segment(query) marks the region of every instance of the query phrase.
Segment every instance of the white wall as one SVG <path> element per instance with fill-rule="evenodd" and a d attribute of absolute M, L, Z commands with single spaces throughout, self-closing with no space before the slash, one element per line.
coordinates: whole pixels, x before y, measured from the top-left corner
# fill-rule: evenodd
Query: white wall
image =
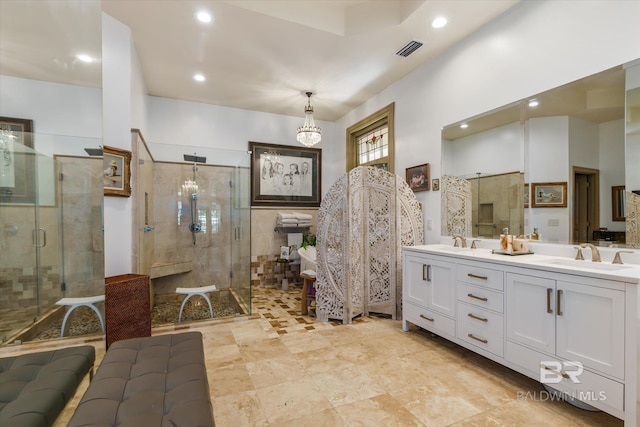
<path fill-rule="evenodd" d="M 637 23 L 640 12 L 640 2 L 622 1 L 526 1 L 520 3 L 432 62 L 423 66 L 346 115 L 336 122 L 335 135 L 343 136 L 347 127 L 390 103 L 395 101 L 396 133 L 396 172 L 402 176 L 405 168 L 426 162 L 431 163 L 432 178 L 440 177 L 441 127 L 516 101 L 640 57 L 640 43 L 630 42 L 640 39 L 640 27 Z M 322 170 L 326 179 L 331 182 L 345 172 L 344 141 L 343 137 L 335 139 L 334 150 L 325 150 L 332 162 Z M 417 192 L 417 197 L 424 204 L 425 218 L 432 219 L 434 224 L 440 224 L 440 192 Z M 426 231 L 425 239 L 427 243 L 439 242 L 440 227 Z"/>
<path fill-rule="evenodd" d="M 107 15 L 103 14 L 102 26 L 103 32 L 102 44 L 103 66 L 103 137 L 104 145 L 127 150 L 131 150 L 132 91 L 131 67 L 131 33 L 129 28 Z M 132 230 L 133 219 L 131 198 L 125 197 L 104 197 L 104 220 L 105 276 L 112 276 L 122 274 L 132 273 Z"/>
<path fill-rule="evenodd" d="M 0 75 L 0 90 L 2 94 L 2 101 L 0 105 L 0 116 L 6 116 L 33 120 L 33 131 L 38 134 L 61 135 L 77 137 L 102 138 L 102 90 L 98 88 L 83 87 Z M 34 143 L 38 144 L 37 137 Z M 36 147 L 42 149 L 47 147 Z"/>
<path fill-rule="evenodd" d="M 216 149 L 239 150 L 244 151 L 248 150 L 248 141 L 276 144 L 300 146 L 296 139 L 296 129 L 304 123 L 303 110 L 298 117 L 285 116 L 223 107 L 207 104 L 150 96 L 147 100 L 148 110 L 147 116 L 149 129 L 145 137 L 148 142 L 155 144 L 168 144 L 182 146 L 197 146 Z M 333 138 L 333 123 L 317 121 L 323 132 L 322 141 L 315 148 L 324 148 Z M 175 161 L 182 161 L 182 152 L 179 152 Z M 216 164 L 216 159 L 206 159 L 210 163 Z M 323 158 L 327 154 L 325 149 Z"/>
<path fill-rule="evenodd" d="M 522 139 L 519 122 L 516 122 L 448 142 L 442 149 L 448 153 L 443 153 L 443 171 L 449 175 L 460 176 L 473 176 L 480 171 L 483 175 L 492 174 L 497 174 L 518 171 L 524 171 L 524 157 Z M 448 164 L 445 168 L 445 160 Z"/>
<path fill-rule="evenodd" d="M 625 185 L 625 169 L 619 166 L 625 164 L 625 121 L 622 119 L 600 124 L 598 129 L 599 141 L 599 160 L 600 180 L 600 227 L 605 227 L 613 231 L 625 231 L 625 221 L 612 221 L 612 202 L 611 187 L 616 186 Z"/>

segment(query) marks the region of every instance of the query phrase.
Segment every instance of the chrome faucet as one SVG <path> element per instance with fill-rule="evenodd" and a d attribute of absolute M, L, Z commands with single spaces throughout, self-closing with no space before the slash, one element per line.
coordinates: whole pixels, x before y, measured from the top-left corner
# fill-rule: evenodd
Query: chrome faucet
<path fill-rule="evenodd" d="M 586 248 L 588 247 L 591 251 L 592 258 L 592 262 L 601 262 L 601 258 L 600 254 L 598 250 L 593 244 L 589 243 L 583 243 L 579 245 L 582 248 Z"/>
<path fill-rule="evenodd" d="M 617 251 L 612 262 L 614 264 L 623 264 L 620 253 L 635 253 L 632 251 Z"/>
<path fill-rule="evenodd" d="M 458 247 L 458 239 L 460 239 L 462 249 L 467 247 L 466 238 L 461 235 L 454 234 L 452 237 L 454 240 L 454 247 Z"/>

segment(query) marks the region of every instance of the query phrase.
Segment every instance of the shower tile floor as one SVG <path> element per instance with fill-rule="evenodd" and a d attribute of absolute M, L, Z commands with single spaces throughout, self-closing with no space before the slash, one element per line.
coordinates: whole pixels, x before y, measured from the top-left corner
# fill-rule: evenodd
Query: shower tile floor
<path fill-rule="evenodd" d="M 157 335 L 197 329 L 203 333 L 211 399 L 217 427 L 261 426 L 268 427 L 329 426 L 613 426 L 622 426 L 622 421 L 603 413 L 580 410 L 564 402 L 550 400 L 539 383 L 416 327 L 405 333 L 401 331 L 401 321 L 374 316 L 358 319 L 351 325 L 318 322 L 311 316 L 300 316 L 300 287 L 295 286 L 286 291 L 275 288 L 252 288 L 254 313 L 249 316 L 194 322 L 155 328 L 152 334 Z M 105 352 L 103 336 L 63 339 L 0 348 L 0 356 L 89 343 L 97 348 L 97 366 Z M 65 427 L 88 384 L 86 377 L 78 391 L 54 425 Z"/>

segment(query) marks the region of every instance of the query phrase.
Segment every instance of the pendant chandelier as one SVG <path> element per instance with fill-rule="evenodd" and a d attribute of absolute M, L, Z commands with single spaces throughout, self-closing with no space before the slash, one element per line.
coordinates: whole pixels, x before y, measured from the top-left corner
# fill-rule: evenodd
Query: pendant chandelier
<path fill-rule="evenodd" d="M 297 128 L 297 141 L 307 147 L 312 147 L 321 141 L 321 129 L 315 125 L 313 114 L 313 108 L 310 103 L 310 98 L 313 92 L 309 91 L 306 94 L 308 98 L 308 104 L 305 108 L 305 117 L 304 126 Z"/>

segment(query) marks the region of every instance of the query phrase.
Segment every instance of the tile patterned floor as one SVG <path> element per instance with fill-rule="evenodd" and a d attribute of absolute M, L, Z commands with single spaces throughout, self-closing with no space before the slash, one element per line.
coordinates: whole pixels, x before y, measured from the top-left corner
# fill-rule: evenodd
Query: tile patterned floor
<path fill-rule="evenodd" d="M 267 427 L 350 426 L 622 426 L 622 421 L 600 412 L 586 412 L 562 402 L 545 400 L 540 384 L 445 340 L 414 327 L 407 333 L 401 332 L 401 322 L 377 317 L 362 318 L 350 325 L 316 322 L 312 316 L 300 316 L 300 287 L 292 287 L 289 291 L 267 288 L 254 288 L 254 312 L 253 316 L 219 321 L 206 321 L 154 329 L 154 334 L 174 333 L 188 329 L 203 331 L 211 398 L 217 427 L 262 426 Z M 16 352 L 44 350 L 58 346 L 79 345 L 88 341 L 97 347 L 98 364 L 104 354 L 104 342 L 101 336 L 90 339 L 59 340 L 10 348 L 0 348 L 0 355 Z M 56 422 L 56 426 L 65 426 L 88 383 L 86 378 L 76 395 Z"/>

